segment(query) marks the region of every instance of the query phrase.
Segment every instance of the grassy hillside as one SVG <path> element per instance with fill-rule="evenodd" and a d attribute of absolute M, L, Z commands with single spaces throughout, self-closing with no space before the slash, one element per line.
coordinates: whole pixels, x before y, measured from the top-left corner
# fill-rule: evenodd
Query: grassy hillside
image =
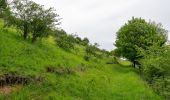
<path fill-rule="evenodd" d="M 0 99 L 9 100 L 160 100 L 161 98 L 154 93 L 147 85 L 137 74 L 131 67 L 127 66 L 124 61 L 122 65 L 118 64 L 109 65 L 105 64 L 108 58 L 99 59 L 95 58 L 88 62 L 85 61 L 82 56 L 84 54 L 83 47 L 79 47 L 79 53 L 76 54 L 74 51 L 70 52 L 67 52 L 56 46 L 54 42 L 52 37 L 47 38 L 33 44 L 29 41 L 23 41 L 18 32 L 14 28 L 4 29 L 2 27 L 2 20 L 0 23 L 0 75 L 13 72 L 18 74 L 22 76 L 29 76 L 42 77 L 42 81 L 37 83 L 31 82 L 25 85 L 18 85 L 6 86 L 0 87 Z M 58 73 L 51 71 L 47 71 L 47 67 L 54 68 Z M 64 73 L 64 68 L 70 70 L 70 73 Z"/>

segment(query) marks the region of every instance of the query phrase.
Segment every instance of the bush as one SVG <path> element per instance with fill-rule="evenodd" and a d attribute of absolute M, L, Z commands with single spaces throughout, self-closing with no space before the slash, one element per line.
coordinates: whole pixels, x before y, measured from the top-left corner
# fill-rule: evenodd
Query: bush
<path fill-rule="evenodd" d="M 73 42 L 71 37 L 66 35 L 62 35 L 62 36 L 59 37 L 61 38 L 56 39 L 57 44 L 59 47 L 64 49 L 65 50 L 69 51 L 70 49 L 74 49 L 74 42 Z"/>
<path fill-rule="evenodd" d="M 91 45 L 86 46 L 86 49 L 85 50 L 87 55 L 94 55 L 95 57 L 96 53 L 96 49 L 95 46 Z"/>
<path fill-rule="evenodd" d="M 89 61 L 91 57 L 89 55 L 85 55 L 84 58 L 84 60 Z"/>
<path fill-rule="evenodd" d="M 82 41 L 82 45 L 87 46 L 89 44 L 89 40 L 86 36 Z"/>
<path fill-rule="evenodd" d="M 142 71 L 144 79 L 146 79 L 146 80 L 152 87 L 157 93 L 163 96 L 167 99 L 169 100 L 170 98 L 170 60 L 169 62 L 170 56 L 170 49 L 166 47 L 153 47 L 151 48 L 147 51 L 145 52 L 145 56 L 140 62 L 142 67 Z"/>

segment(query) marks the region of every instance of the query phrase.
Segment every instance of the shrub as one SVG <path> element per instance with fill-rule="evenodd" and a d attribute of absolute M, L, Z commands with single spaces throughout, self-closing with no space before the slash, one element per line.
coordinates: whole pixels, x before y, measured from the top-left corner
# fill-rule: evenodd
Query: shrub
<path fill-rule="evenodd" d="M 89 55 L 85 55 L 84 58 L 84 60 L 89 61 L 91 57 Z"/>
<path fill-rule="evenodd" d="M 152 87 L 156 92 L 163 96 L 167 99 L 170 99 L 170 94 L 169 96 L 170 92 L 169 90 L 170 88 L 170 60 L 169 62 L 170 56 L 170 50 L 168 46 L 168 48 L 166 47 L 154 47 L 150 48 L 147 52 L 146 50 L 144 54 L 146 56 L 141 60 L 140 61 L 142 67 L 142 71 L 144 79 L 146 79 L 146 80 Z"/>
<path fill-rule="evenodd" d="M 61 38 L 56 39 L 57 44 L 59 47 L 64 49 L 65 50 L 69 51 L 69 50 L 74 48 L 74 43 L 71 36 L 63 35 L 61 36 L 59 37 Z"/>

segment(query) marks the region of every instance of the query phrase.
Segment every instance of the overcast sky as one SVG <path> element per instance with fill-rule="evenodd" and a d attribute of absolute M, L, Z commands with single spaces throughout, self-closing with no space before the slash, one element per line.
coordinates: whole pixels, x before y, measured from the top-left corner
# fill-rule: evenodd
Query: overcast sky
<path fill-rule="evenodd" d="M 69 33 L 75 33 L 81 37 L 88 37 L 91 43 L 92 43 L 96 42 L 100 44 L 100 47 L 104 49 L 111 50 L 115 48 L 113 44 L 116 38 L 116 33 L 120 27 L 121 26 L 130 19 L 131 19 L 132 16 L 145 18 L 147 21 L 151 19 L 152 21 L 156 21 L 157 23 L 161 22 L 166 29 L 170 31 L 170 0 L 32 0 L 34 1 L 45 6 L 46 7 L 54 7 L 61 18 L 64 18 L 60 21 L 63 23 L 59 26 L 64 30 Z"/>

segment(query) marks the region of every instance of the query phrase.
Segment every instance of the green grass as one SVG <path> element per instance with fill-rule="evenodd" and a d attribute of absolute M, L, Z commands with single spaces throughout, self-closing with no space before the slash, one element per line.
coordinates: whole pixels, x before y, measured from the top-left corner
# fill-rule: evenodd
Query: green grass
<path fill-rule="evenodd" d="M 22 88 L 7 95 L 1 94 L 0 99 L 5 100 L 161 100 L 161 98 L 153 92 L 151 88 L 140 78 L 133 68 L 129 67 L 129 62 L 125 62 L 121 61 L 122 65 L 116 64 L 110 65 L 106 65 L 107 58 L 99 59 L 95 58 L 88 62 L 83 59 L 84 48 L 80 46 L 78 46 L 80 53 L 76 54 L 74 52 L 67 52 L 56 46 L 52 38 L 44 39 L 33 44 L 29 40 L 25 41 L 21 38 L 20 34 L 13 28 L 7 29 L 2 29 L 2 19 L 0 25 L 1 30 L 0 31 L 0 74 L 11 72 L 16 72 L 20 74 L 27 75 L 41 76 L 45 78 L 42 83 L 38 84 L 34 84 L 32 83 L 28 85 L 22 86 Z M 52 73 L 46 72 L 46 66 L 59 67 L 66 67 L 73 68 L 81 65 L 83 65 L 86 67 L 86 71 L 83 72 L 77 71 L 76 74 L 70 75 L 59 75 Z"/>

